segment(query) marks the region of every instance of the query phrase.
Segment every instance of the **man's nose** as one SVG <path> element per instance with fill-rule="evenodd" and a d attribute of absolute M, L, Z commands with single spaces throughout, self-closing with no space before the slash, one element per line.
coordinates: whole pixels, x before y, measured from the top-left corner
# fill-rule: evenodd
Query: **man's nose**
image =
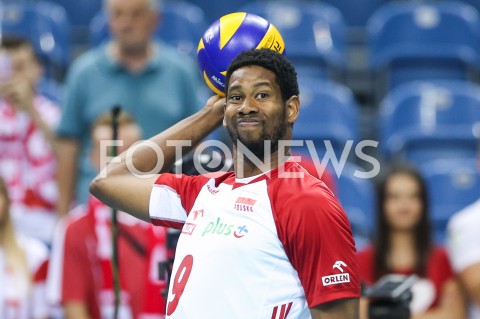
<path fill-rule="evenodd" d="M 238 110 L 238 113 L 241 114 L 245 115 L 249 114 L 256 113 L 258 112 L 258 108 L 255 103 L 255 102 L 250 99 L 246 98 Z"/>

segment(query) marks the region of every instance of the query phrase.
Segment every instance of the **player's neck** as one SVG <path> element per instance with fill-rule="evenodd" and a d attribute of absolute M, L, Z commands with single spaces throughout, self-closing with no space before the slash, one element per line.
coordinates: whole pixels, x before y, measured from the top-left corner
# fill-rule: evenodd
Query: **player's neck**
<path fill-rule="evenodd" d="M 272 150 L 272 153 L 266 158 L 254 158 L 243 153 L 239 154 L 239 153 L 234 145 L 234 170 L 237 178 L 246 178 L 254 176 L 268 172 L 276 168 L 284 162 L 289 157 L 282 156 L 281 158 L 279 155 L 278 150 Z M 288 152 L 287 155 L 291 153 Z"/>

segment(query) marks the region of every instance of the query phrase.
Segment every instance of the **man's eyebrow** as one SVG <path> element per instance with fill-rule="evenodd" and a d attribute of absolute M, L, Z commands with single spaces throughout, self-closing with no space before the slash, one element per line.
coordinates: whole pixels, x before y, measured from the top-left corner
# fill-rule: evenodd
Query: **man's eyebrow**
<path fill-rule="evenodd" d="M 271 83 L 268 81 L 265 81 L 261 82 L 255 83 L 253 87 L 258 88 L 256 87 L 265 86 L 271 86 Z"/>
<path fill-rule="evenodd" d="M 262 86 L 271 86 L 271 83 L 268 81 L 264 81 L 256 83 L 252 86 L 255 88 Z M 229 91 L 235 90 L 239 90 L 243 87 L 240 85 L 235 85 L 231 87 L 230 86 Z"/>
<path fill-rule="evenodd" d="M 233 90 L 237 90 L 241 89 L 241 86 L 239 85 L 235 85 L 231 87 L 230 86 L 229 91 Z"/>

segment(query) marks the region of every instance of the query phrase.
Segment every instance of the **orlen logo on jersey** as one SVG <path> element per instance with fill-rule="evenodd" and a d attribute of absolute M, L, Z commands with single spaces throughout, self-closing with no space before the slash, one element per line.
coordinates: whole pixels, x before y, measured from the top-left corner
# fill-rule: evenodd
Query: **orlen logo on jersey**
<path fill-rule="evenodd" d="M 238 197 L 234 205 L 234 210 L 245 212 L 253 212 L 253 207 L 256 202 L 256 200 L 250 198 L 244 197 Z"/>
<path fill-rule="evenodd" d="M 232 235 L 236 238 L 241 238 L 245 236 L 249 232 L 246 225 L 241 226 L 237 226 L 230 224 L 222 223 L 221 219 L 217 218 L 216 222 L 209 222 L 203 231 L 202 236 L 209 235 L 222 235 L 227 236 Z"/>
<path fill-rule="evenodd" d="M 342 274 L 336 274 L 322 277 L 322 282 L 324 286 L 326 286 L 336 284 L 346 283 L 350 282 L 350 277 L 349 273 L 345 273 L 343 268 L 345 268 L 348 266 L 342 261 L 336 261 L 332 267 L 332 268 L 337 269 L 342 272 L 340 273 Z"/>

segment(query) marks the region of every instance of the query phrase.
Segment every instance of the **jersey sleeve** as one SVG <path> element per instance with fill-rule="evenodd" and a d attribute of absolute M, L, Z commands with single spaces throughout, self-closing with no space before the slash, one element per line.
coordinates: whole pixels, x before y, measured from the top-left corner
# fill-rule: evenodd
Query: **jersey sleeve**
<path fill-rule="evenodd" d="M 203 186 L 208 182 L 209 178 L 201 175 L 197 176 L 191 176 L 165 173 L 159 176 L 152 189 L 149 206 L 149 213 L 151 220 L 154 225 L 163 226 L 180 229 L 183 226 L 194 203 Z"/>
<path fill-rule="evenodd" d="M 290 261 L 298 273 L 299 278 L 305 292 L 307 301 L 310 308 L 328 302 L 340 299 L 360 297 L 360 286 L 358 277 L 355 245 L 348 219 L 341 206 L 328 188 L 319 183 L 314 183 L 311 187 L 294 192 L 294 187 L 289 190 L 272 189 L 270 195 L 274 203 L 274 216 L 279 237 Z"/>

